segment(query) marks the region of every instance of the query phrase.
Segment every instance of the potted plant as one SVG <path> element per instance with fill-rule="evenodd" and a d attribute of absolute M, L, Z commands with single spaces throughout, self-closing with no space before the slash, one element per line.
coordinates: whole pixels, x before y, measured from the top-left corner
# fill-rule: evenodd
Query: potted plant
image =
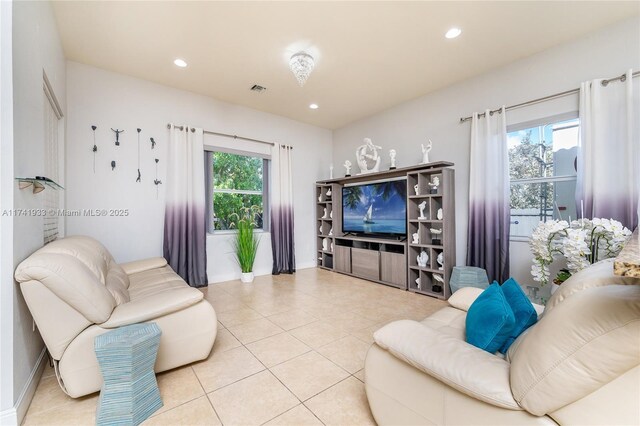
<path fill-rule="evenodd" d="M 576 220 L 571 222 L 554 220 L 539 223 L 530 239 L 530 246 L 534 257 L 531 271 L 534 279 L 544 286 L 549 279 L 550 272 L 549 267 L 556 257 L 564 257 L 567 263 L 567 267 L 560 270 L 553 282 L 552 293 L 573 274 L 600 260 L 617 256 L 631 236 L 631 231 L 615 220 L 594 218 L 593 220 L 584 219 Z"/>
<path fill-rule="evenodd" d="M 244 284 L 252 282 L 254 278 L 253 267 L 258 247 L 261 237 L 254 232 L 256 224 L 255 217 L 259 210 L 259 206 L 253 206 L 248 208 L 244 208 L 240 214 L 233 214 L 237 219 L 235 226 L 237 230 L 233 244 L 235 251 L 236 259 L 241 269 L 241 280 Z"/>

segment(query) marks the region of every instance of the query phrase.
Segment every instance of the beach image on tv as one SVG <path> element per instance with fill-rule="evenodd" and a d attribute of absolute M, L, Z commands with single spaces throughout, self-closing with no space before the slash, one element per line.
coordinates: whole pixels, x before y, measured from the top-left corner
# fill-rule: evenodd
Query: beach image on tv
<path fill-rule="evenodd" d="M 343 232 L 382 234 L 406 234 L 406 179 L 394 181 L 346 187 L 343 188 Z"/>

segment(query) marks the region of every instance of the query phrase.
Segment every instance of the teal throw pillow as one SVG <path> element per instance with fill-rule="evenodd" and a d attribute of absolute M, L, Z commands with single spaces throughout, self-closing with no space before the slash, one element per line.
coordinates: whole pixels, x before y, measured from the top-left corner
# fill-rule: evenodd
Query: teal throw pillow
<path fill-rule="evenodd" d="M 496 281 L 480 294 L 470 307 L 467 313 L 466 320 L 466 341 L 471 344 L 488 352 L 493 353 L 501 349 L 512 334 L 515 323 L 515 318 L 512 310 L 504 295 L 500 285 Z"/>
<path fill-rule="evenodd" d="M 515 319 L 515 324 L 511 335 L 500 350 L 501 353 L 505 353 L 518 336 L 531 326 L 537 322 L 537 313 L 532 304 L 515 279 L 509 278 L 501 287 L 503 293 L 513 312 Z"/>

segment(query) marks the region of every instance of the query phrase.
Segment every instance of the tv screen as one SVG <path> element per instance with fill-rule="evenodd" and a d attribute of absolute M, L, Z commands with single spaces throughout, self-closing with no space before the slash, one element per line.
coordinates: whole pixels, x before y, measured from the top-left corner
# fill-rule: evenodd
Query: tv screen
<path fill-rule="evenodd" d="M 344 233 L 375 234 L 406 235 L 406 179 L 344 187 L 342 204 L 343 216 L 342 227 Z"/>

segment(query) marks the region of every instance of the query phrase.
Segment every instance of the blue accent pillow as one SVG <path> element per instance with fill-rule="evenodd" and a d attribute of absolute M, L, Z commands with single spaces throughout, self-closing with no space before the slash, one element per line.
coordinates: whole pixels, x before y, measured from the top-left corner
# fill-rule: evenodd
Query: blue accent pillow
<path fill-rule="evenodd" d="M 502 291 L 514 314 L 515 320 L 515 325 L 510 336 L 500 350 L 501 353 L 505 353 L 518 336 L 537 321 L 537 313 L 532 304 L 522 290 L 516 280 L 510 277 L 501 287 Z"/>
<path fill-rule="evenodd" d="M 512 335 L 515 323 L 515 318 L 512 310 L 499 284 L 495 282 L 480 294 L 470 307 L 467 313 L 466 320 L 466 340 L 467 342 L 492 354 L 499 350 Z"/>

